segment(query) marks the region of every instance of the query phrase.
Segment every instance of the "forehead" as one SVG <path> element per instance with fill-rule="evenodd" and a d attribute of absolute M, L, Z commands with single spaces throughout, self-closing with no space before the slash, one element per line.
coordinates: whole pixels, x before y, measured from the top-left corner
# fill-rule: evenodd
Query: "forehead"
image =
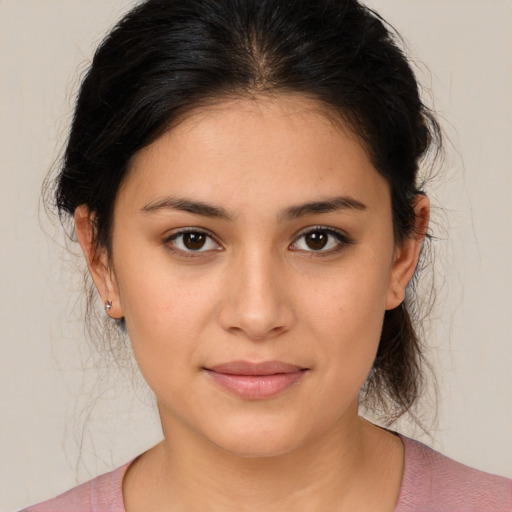
<path fill-rule="evenodd" d="M 217 202 L 242 207 L 253 199 L 267 199 L 269 205 L 286 202 L 295 203 L 308 200 L 310 196 L 331 196 L 335 194 L 357 194 L 361 201 L 374 202 L 380 194 L 386 202 L 389 195 L 386 181 L 374 168 L 363 145 L 342 121 L 328 112 L 323 104 L 309 98 L 298 95 L 280 95 L 221 101 L 214 105 L 197 109 L 147 147 L 138 152 L 132 160 L 127 178 L 120 192 L 138 203 L 155 199 L 155 195 L 170 194 Z"/>

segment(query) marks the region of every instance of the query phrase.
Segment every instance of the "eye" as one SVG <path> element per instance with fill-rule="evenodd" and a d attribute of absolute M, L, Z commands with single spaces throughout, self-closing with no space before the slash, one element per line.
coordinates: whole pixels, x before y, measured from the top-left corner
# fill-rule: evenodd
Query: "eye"
<path fill-rule="evenodd" d="M 290 247 L 294 250 L 311 252 L 328 253 L 339 251 L 352 242 L 342 233 L 331 228 L 316 227 L 303 232 Z"/>
<path fill-rule="evenodd" d="M 213 239 L 211 236 L 204 232 L 200 231 L 187 230 L 176 233 L 167 238 L 166 242 L 170 244 L 175 249 L 181 251 L 190 253 L 193 252 L 203 252 L 215 250 L 220 250 L 221 248 Z"/>

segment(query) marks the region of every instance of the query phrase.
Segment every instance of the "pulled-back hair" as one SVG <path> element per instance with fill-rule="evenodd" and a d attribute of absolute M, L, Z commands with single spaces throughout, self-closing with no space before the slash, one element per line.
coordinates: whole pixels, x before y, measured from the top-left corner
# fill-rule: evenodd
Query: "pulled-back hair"
<path fill-rule="evenodd" d="M 329 114 L 343 121 L 359 138 L 377 171 L 386 178 L 390 186 L 395 242 L 399 243 L 414 233 L 414 198 L 419 192 L 418 166 L 430 148 L 441 143 L 439 126 L 420 98 L 417 81 L 391 30 L 377 14 L 354 0 L 147 0 L 128 13 L 114 28 L 99 47 L 80 88 L 69 139 L 57 184 L 56 203 L 61 215 L 72 214 L 79 205 L 86 205 L 94 215 L 96 243 L 109 251 L 115 198 L 132 157 L 196 108 L 235 97 L 250 97 L 261 94 L 299 93 L 317 100 Z M 411 300 L 414 296 L 410 289 L 406 301 L 394 310 L 386 311 L 378 353 L 362 394 L 363 402 L 387 413 L 387 420 L 392 421 L 411 408 L 422 388 L 422 354 L 411 314 Z"/>

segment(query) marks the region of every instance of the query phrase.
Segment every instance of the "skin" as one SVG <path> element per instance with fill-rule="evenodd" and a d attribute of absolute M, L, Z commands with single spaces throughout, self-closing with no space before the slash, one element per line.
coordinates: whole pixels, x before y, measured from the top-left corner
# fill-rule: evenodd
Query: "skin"
<path fill-rule="evenodd" d="M 111 317 L 124 317 L 137 363 L 156 396 L 165 440 L 132 463 L 122 485 L 127 512 L 158 510 L 309 510 L 394 510 L 399 491 L 403 467 L 403 447 L 399 438 L 366 422 L 357 415 L 358 395 L 376 355 L 384 312 L 401 304 L 406 286 L 415 270 L 423 236 L 413 235 L 398 246 L 394 242 L 389 184 L 373 167 L 362 144 L 342 123 L 330 120 L 314 100 L 292 95 L 223 101 L 216 106 L 198 110 L 133 157 L 128 174 L 116 197 L 111 256 L 94 244 L 91 213 L 82 205 L 75 212 L 77 234 L 102 301 L 112 300 Z M 242 398 L 217 385 L 203 369 L 234 360 L 258 361 L 279 360 L 307 369 L 296 384 L 269 398 L 257 400 Z M 209 234 L 201 251 L 192 252 L 184 245 L 183 227 Z M 416 198 L 417 233 L 425 233 L 429 212 L 428 198 Z M 323 211 L 298 207 L 342 197 L 351 205 Z M 220 217 L 177 202 L 176 198 L 223 209 Z M 305 232 L 325 237 L 325 248 L 312 250 Z"/>

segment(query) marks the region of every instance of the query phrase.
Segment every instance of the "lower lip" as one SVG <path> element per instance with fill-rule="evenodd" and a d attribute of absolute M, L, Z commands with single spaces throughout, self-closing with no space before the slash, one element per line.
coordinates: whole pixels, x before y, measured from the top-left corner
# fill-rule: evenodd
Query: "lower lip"
<path fill-rule="evenodd" d="M 217 372 L 210 370 L 206 370 L 208 374 L 217 384 L 238 396 L 245 399 L 258 400 L 269 398 L 274 396 L 280 393 L 294 385 L 301 379 L 305 372 L 304 370 L 299 370 L 295 372 L 266 375 L 236 375 Z"/>

